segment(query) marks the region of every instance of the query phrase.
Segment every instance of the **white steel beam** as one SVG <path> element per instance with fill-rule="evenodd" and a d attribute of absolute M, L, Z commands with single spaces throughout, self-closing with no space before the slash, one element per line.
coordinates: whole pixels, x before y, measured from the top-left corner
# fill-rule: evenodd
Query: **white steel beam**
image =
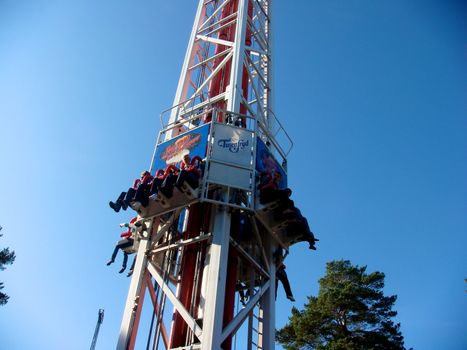
<path fill-rule="evenodd" d="M 177 311 L 182 317 L 185 321 L 187 325 L 193 332 L 197 337 L 201 338 L 203 332 L 201 328 L 179 300 L 178 299 L 166 283 L 152 264 L 148 264 L 148 269 L 152 276 L 156 281 L 161 289 L 167 297 L 172 303 Z"/>
<path fill-rule="evenodd" d="M 207 255 L 208 269 L 206 278 L 209 283 L 207 284 L 203 316 L 203 323 L 202 350 L 220 349 L 222 343 L 223 315 L 224 311 L 225 289 L 227 270 L 230 230 L 230 222 L 231 216 L 226 207 L 217 207 L 213 214 L 213 238 Z"/>
<path fill-rule="evenodd" d="M 197 91 L 187 100 L 190 100 L 199 94 L 202 90 L 220 70 L 224 67 L 227 62 L 232 56 L 232 52 L 230 51 L 218 66 L 204 81 L 198 88 Z M 188 104 L 191 102 L 189 101 L 186 103 Z"/>
<path fill-rule="evenodd" d="M 210 43 L 222 45 L 230 47 L 234 46 L 234 44 L 233 42 L 221 39 L 214 38 L 203 35 L 197 35 L 196 38 L 197 40 L 201 40 L 206 42 L 210 42 Z"/>
<path fill-rule="evenodd" d="M 153 230 L 157 229 L 159 225 L 159 220 L 156 218 L 150 226 L 146 237 L 141 239 L 136 259 L 135 266 L 130 285 L 121 325 L 119 337 L 117 345 L 117 350 L 125 350 L 129 349 L 131 337 L 134 337 L 137 330 L 137 325 L 134 324 L 138 305 L 143 300 L 139 300 L 141 294 L 144 296 L 145 279 L 146 267 L 148 263 L 147 259 L 146 252 L 150 245 Z"/>
<path fill-rule="evenodd" d="M 272 239 L 268 239 L 265 243 L 270 263 L 269 269 L 270 281 L 269 279 L 270 286 L 261 298 L 260 307 L 260 324 L 258 344 L 260 345 L 262 349 L 274 349 L 275 333 L 275 302 L 276 266 L 272 260 L 272 254 L 277 246 L 273 244 Z"/>
<path fill-rule="evenodd" d="M 267 281 L 254 296 L 250 298 L 249 302 L 247 304 L 224 329 L 222 333 L 222 337 L 221 340 L 223 341 L 240 327 L 243 322 L 248 316 L 250 312 L 251 312 L 265 292 L 271 289 L 271 285 L 269 281 Z"/>
<path fill-rule="evenodd" d="M 230 0 L 224 0 L 223 3 L 218 6 L 217 7 L 213 13 L 199 26 L 199 31 L 202 31 L 208 29 L 211 25 L 207 27 L 205 27 L 210 21 L 214 19 L 217 14 L 221 11 Z"/>
<path fill-rule="evenodd" d="M 247 5 L 247 0 L 238 0 L 238 12 L 233 50 L 230 80 L 230 96 L 227 97 L 227 110 L 238 113 L 240 110 L 240 105 L 242 93 L 242 84 L 243 64 L 245 53 L 244 46 L 245 48 L 245 39 L 248 14 Z"/>
<path fill-rule="evenodd" d="M 187 84 L 189 77 L 190 71 L 187 69 L 193 64 L 191 63 L 194 58 L 196 50 L 196 44 L 195 42 L 197 30 L 197 24 L 199 23 L 205 12 L 204 0 L 200 0 L 195 18 L 194 24 L 188 45 L 183 65 L 173 104 L 174 106 L 179 104 L 186 99 L 187 90 Z M 175 122 L 177 110 L 175 109 L 171 112 L 170 123 Z"/>

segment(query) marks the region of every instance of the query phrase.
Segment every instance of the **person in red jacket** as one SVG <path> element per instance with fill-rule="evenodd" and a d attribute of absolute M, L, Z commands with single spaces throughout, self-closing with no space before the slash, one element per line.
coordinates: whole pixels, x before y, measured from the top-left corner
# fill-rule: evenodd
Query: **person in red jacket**
<path fill-rule="evenodd" d="M 163 183 L 160 185 L 159 190 L 164 196 L 170 199 L 173 195 L 173 188 L 179 174 L 179 170 L 175 165 L 171 164 L 166 168 L 164 176 L 165 177 Z"/>
<path fill-rule="evenodd" d="M 107 262 L 107 266 L 108 266 L 115 262 L 115 259 L 118 253 L 118 250 L 121 249 L 124 255 L 122 264 L 122 268 L 120 269 L 119 273 L 123 273 L 127 267 L 128 253 L 124 250 L 134 245 L 133 227 L 132 229 L 131 225 L 135 223 L 138 217 L 134 217 L 130 222 L 128 226 L 129 226 L 128 230 L 120 235 L 123 239 L 119 240 L 116 245 L 112 254 L 111 259 Z M 129 277 L 133 271 L 135 260 L 134 260 L 130 269 Z"/>
<path fill-rule="evenodd" d="M 147 185 L 151 182 L 153 178 L 148 171 L 143 171 L 140 176 L 140 178 L 135 180 L 132 187 L 127 190 L 127 192 L 121 192 L 118 198 L 115 202 L 109 201 L 109 205 L 115 212 L 119 212 L 121 208 L 126 211 L 131 201 L 133 201 L 135 197 L 140 186 L 144 185 L 140 192 L 140 196 L 142 194 L 143 190 L 145 190 Z"/>
<path fill-rule="evenodd" d="M 132 200 L 131 199 L 126 202 L 126 204 L 130 204 L 133 200 L 134 203 L 141 203 L 142 206 L 145 207 L 148 205 L 148 199 L 152 185 L 154 177 L 151 175 L 149 171 L 143 171 L 141 181 L 136 190 L 136 191 Z"/>
<path fill-rule="evenodd" d="M 156 176 L 154 177 L 150 191 L 150 196 L 155 194 L 159 191 L 160 187 L 165 179 L 165 170 L 161 169 L 160 169 L 156 172 Z"/>
<path fill-rule="evenodd" d="M 176 181 L 175 186 L 180 188 L 186 180 L 189 186 L 195 189 L 199 186 L 199 180 L 201 176 L 201 172 L 202 160 L 199 156 L 195 156 L 191 160 L 189 154 L 185 154 L 181 163 L 180 168 L 181 169 L 178 177 Z"/>

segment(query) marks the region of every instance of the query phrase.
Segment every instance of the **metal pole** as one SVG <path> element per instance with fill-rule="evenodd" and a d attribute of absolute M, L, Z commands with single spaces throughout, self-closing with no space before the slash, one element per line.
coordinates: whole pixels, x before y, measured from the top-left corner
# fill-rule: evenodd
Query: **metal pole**
<path fill-rule="evenodd" d="M 94 350 L 96 345 L 99 332 L 100 328 L 100 326 L 103 322 L 104 316 L 104 309 L 99 309 L 98 313 L 98 317 L 96 325 L 94 334 L 91 345 L 90 350 Z"/>
<path fill-rule="evenodd" d="M 207 260 L 209 263 L 207 277 L 207 284 L 203 316 L 202 350 L 221 349 L 221 339 L 223 327 L 223 319 L 225 292 L 225 287 L 227 272 L 228 253 L 230 237 L 230 215 L 225 207 L 219 207 L 214 211 L 213 220 L 213 239 L 209 249 Z"/>

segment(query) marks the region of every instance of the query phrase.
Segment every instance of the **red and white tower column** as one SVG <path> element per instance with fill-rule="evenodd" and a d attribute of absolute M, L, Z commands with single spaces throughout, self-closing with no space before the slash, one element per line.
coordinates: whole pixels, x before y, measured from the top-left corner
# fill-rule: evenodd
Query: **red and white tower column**
<path fill-rule="evenodd" d="M 198 189 L 174 194 L 172 199 L 158 198 L 146 209 L 139 212 L 139 249 L 123 317 L 117 349 L 134 349 L 138 343 L 137 333 L 143 321 L 150 329 L 147 345 L 154 349 L 231 349 L 235 334 L 240 330 L 247 349 L 273 349 L 275 334 L 275 276 L 276 262 L 272 254 L 280 248 L 287 252 L 288 243 L 284 241 L 280 228 L 271 225 L 263 207 L 257 202 L 258 159 L 264 153 L 286 179 L 286 157 L 293 144 L 272 111 L 271 40 L 271 0 L 200 0 L 174 100 L 173 106 L 161 114 L 162 127 L 158 139 L 151 167 L 154 173 L 162 157 L 161 150 L 174 149 L 176 159 L 178 149 L 188 152 L 197 139 L 203 141 L 204 172 Z M 140 318 L 146 304 L 152 316 L 148 321 Z M 204 129 L 205 138 L 194 136 L 200 134 Z M 243 306 L 238 299 L 244 295 Z"/>

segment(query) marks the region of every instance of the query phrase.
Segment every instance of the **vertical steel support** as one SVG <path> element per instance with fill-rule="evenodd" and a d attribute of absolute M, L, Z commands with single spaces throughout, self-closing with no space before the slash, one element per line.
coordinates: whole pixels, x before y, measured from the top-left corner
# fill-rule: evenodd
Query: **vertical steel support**
<path fill-rule="evenodd" d="M 223 319 L 225 291 L 230 233 L 230 214 L 225 207 L 218 206 L 213 214 L 213 238 L 207 256 L 207 264 L 209 264 L 208 272 L 206 277 L 209 282 L 206 287 L 205 306 L 203 316 L 203 330 L 201 350 L 221 349 L 221 338 L 223 327 Z"/>
<path fill-rule="evenodd" d="M 238 0 L 238 10 L 234 44 L 233 48 L 232 67 L 232 71 L 230 75 L 229 89 L 227 97 L 227 110 L 238 112 L 240 111 L 240 105 L 243 94 L 242 89 L 242 81 L 244 61 L 245 51 L 245 37 L 248 14 L 247 7 L 248 0 Z"/>
<path fill-rule="evenodd" d="M 205 11 L 204 0 L 200 0 L 197 10 L 194 23 L 188 45 L 187 50 L 184 61 L 175 96 L 173 105 L 175 106 L 186 99 L 187 92 L 189 81 L 189 75 L 191 74 L 189 70 L 190 65 L 193 61 L 196 53 L 196 36 L 199 25 Z M 170 118 L 169 123 L 172 123 L 176 121 L 178 111 L 178 107 L 172 111 Z"/>
<path fill-rule="evenodd" d="M 260 349 L 274 349 L 275 333 L 275 292 L 276 280 L 275 275 L 276 271 L 276 267 L 273 261 L 273 252 L 275 247 L 273 244 L 272 237 L 269 235 L 267 242 L 265 239 L 266 251 L 269 262 L 269 268 L 268 272 L 270 276 L 270 282 L 268 290 L 264 294 L 261 299 L 259 317 L 260 320 L 258 344 Z"/>
<path fill-rule="evenodd" d="M 134 273 L 133 273 L 127 298 L 118 341 L 117 350 L 123 350 L 132 349 L 131 345 L 134 345 L 134 340 L 136 337 L 138 327 L 139 315 L 144 297 L 146 280 L 145 275 L 148 262 L 146 252 L 150 245 L 153 229 L 158 227 L 158 220 L 156 220 L 147 228 L 145 237 L 141 239 L 135 264 Z"/>
<path fill-rule="evenodd" d="M 265 24 L 265 31 L 267 34 L 268 41 L 268 45 L 269 61 L 266 67 L 267 75 L 266 73 L 267 84 L 267 88 L 263 95 L 266 97 L 266 110 L 270 111 L 274 111 L 274 76 L 271 62 L 273 55 L 272 56 L 273 50 L 273 42 L 272 37 L 273 35 L 271 23 L 272 21 L 272 17 L 271 0 L 269 0 L 267 7 L 267 16 L 269 20 L 265 21 L 264 26 Z"/>
<path fill-rule="evenodd" d="M 220 183 L 204 189 L 214 196 L 198 198 L 200 202 L 206 201 L 212 210 L 209 214 L 194 207 L 205 204 L 191 203 L 190 215 L 185 224 L 184 232 L 191 231 L 183 240 L 196 239 L 202 232 L 211 238 L 203 242 L 201 250 L 179 240 L 179 261 L 184 263 L 180 270 L 160 290 L 161 298 L 167 297 L 176 310 L 168 343 L 164 341 L 165 348 L 215 350 L 230 349 L 230 341 L 244 321 L 248 319 L 248 335 L 246 349 L 274 350 L 275 330 L 275 266 L 273 255 L 277 245 L 272 235 L 255 227 L 254 233 L 262 249 L 243 252 L 248 256 L 238 257 L 238 272 L 231 266 L 231 283 L 227 284 L 231 230 L 232 210 L 247 210 L 228 203 L 230 187 Z M 246 114 L 240 127 L 253 128 L 256 136 L 274 141 L 275 135 L 271 132 L 274 125 L 272 90 L 273 76 L 271 66 L 271 0 L 199 0 L 197 11 L 168 123 L 173 123 L 181 118 L 190 118 L 199 123 L 212 121 L 223 122 L 220 116 Z M 157 267 L 157 249 L 150 249 L 159 227 L 158 219 L 152 222 L 140 244 L 134 272 L 127 299 L 118 342 L 117 350 L 134 349 L 139 319 L 146 288 L 153 278 L 157 283 L 165 271 L 158 271 L 162 266 Z M 232 315 L 228 312 L 236 292 L 236 279 L 246 278 L 242 271 L 249 267 L 262 271 L 257 277 L 250 276 L 248 283 L 250 294 L 249 302 L 242 311 Z M 259 306 L 258 339 L 254 339 L 255 313 Z M 161 313 L 156 327 L 163 327 L 171 321 Z M 189 229 L 197 220 L 203 219 L 203 225 L 196 225 L 196 230 Z M 234 232 L 232 233 L 232 249 L 238 250 Z M 255 194 L 245 193 L 249 200 L 254 202 Z M 166 141 L 172 137 L 172 131 L 164 133 Z M 197 263 L 205 265 L 199 273 Z M 202 256 L 199 261 L 194 258 L 195 253 Z M 150 263 L 146 254 L 154 254 Z M 246 125 L 246 120 L 251 121 L 254 126 Z M 208 155 L 206 164 L 208 170 L 210 159 Z M 197 279 L 200 274 L 201 284 Z"/>

